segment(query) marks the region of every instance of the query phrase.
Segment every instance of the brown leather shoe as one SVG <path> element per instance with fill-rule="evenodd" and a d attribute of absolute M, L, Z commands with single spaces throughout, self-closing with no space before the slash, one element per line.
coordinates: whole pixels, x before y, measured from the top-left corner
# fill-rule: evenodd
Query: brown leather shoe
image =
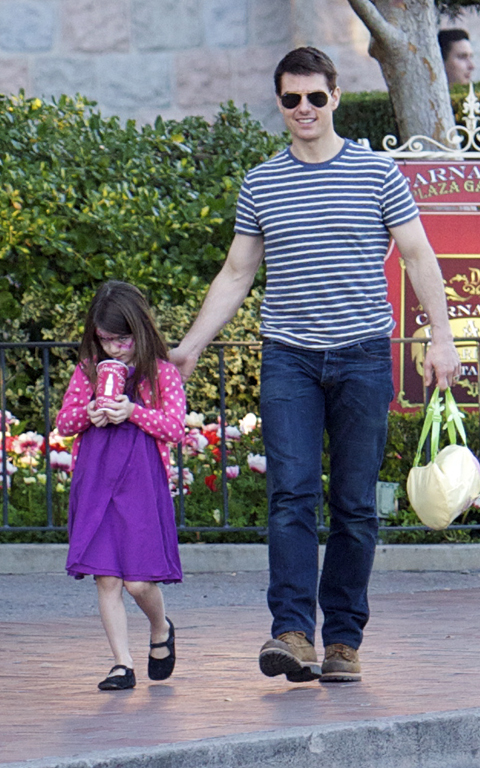
<path fill-rule="evenodd" d="M 314 646 L 307 640 L 304 631 L 292 631 L 281 634 L 275 639 L 268 640 L 261 648 L 259 659 L 260 668 L 263 674 L 270 677 L 285 674 L 288 680 L 292 682 L 306 682 L 318 679 L 321 675 L 321 669 Z"/>
<path fill-rule="evenodd" d="M 321 678 L 321 682 L 349 682 L 361 680 L 361 668 L 357 651 L 349 646 L 340 643 L 336 643 L 325 647 L 325 657 L 321 667 L 322 673 Z"/>

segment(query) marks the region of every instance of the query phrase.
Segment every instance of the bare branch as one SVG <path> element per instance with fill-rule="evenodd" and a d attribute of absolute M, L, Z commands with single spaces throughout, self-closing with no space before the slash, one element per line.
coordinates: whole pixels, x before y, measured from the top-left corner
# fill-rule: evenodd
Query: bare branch
<path fill-rule="evenodd" d="M 387 21 L 376 7 L 371 0 L 348 0 L 351 7 L 365 25 L 375 40 L 382 45 L 395 45 L 402 41 L 402 35 L 400 31 Z"/>

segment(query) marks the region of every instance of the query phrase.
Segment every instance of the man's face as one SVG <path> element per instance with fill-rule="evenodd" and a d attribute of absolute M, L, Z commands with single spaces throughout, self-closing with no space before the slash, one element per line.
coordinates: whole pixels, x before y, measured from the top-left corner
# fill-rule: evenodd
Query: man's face
<path fill-rule="evenodd" d="M 281 90 L 281 96 L 288 93 L 301 94 L 301 99 L 298 105 L 290 109 L 283 106 L 280 98 L 277 95 L 277 104 L 284 118 L 285 124 L 294 139 L 308 142 L 319 139 L 333 131 L 333 113 L 338 105 L 341 91 L 337 88 L 331 93 L 324 74 L 298 75 L 284 73 L 282 77 Z M 327 103 L 322 107 L 316 107 L 308 100 L 307 94 L 322 92 L 328 96 Z"/>
<path fill-rule="evenodd" d="M 447 57 L 444 63 L 449 85 L 457 84 L 466 84 L 470 83 L 473 70 L 474 70 L 473 53 L 469 40 L 463 39 L 452 43 Z"/>

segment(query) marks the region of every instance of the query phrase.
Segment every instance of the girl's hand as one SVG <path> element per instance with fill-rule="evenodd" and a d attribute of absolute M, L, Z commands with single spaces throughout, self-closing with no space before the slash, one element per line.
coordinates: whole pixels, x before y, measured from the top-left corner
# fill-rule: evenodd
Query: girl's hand
<path fill-rule="evenodd" d="M 132 403 L 126 395 L 118 395 L 115 402 L 110 405 L 107 412 L 108 420 L 110 423 L 119 424 L 130 418 L 134 408 L 134 403 Z"/>
<path fill-rule="evenodd" d="M 105 427 L 108 423 L 108 419 L 107 414 L 103 411 L 99 411 L 95 409 L 95 401 L 91 400 L 87 406 L 87 414 L 91 421 L 94 426 L 99 427 Z"/>

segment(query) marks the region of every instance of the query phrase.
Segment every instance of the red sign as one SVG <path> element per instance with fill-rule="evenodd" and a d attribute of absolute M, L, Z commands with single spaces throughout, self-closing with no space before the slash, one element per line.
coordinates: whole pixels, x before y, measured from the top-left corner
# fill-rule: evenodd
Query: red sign
<path fill-rule="evenodd" d="M 471 202 L 479 204 L 480 198 L 480 162 L 467 161 L 415 162 L 397 160 L 398 168 L 408 179 L 410 183 L 410 188 L 417 203 L 423 206 L 433 205 Z"/>
<path fill-rule="evenodd" d="M 454 212 L 437 213 L 425 211 L 421 216 L 429 240 L 437 255 L 443 275 L 451 327 L 454 337 L 471 339 L 480 342 L 480 216 L 474 213 Z M 427 316 L 416 298 L 397 248 L 393 243 L 385 267 L 389 287 L 389 299 L 392 304 L 396 327 L 392 338 L 412 338 L 419 341 L 403 344 L 393 343 L 394 375 L 396 398 L 393 408 L 398 409 L 417 407 L 423 403 L 423 359 L 427 340 L 432 336 Z M 478 345 L 467 341 L 457 344 L 462 364 L 462 373 L 459 381 L 454 388 L 454 394 L 458 403 L 463 406 L 478 407 L 479 381 Z"/>

